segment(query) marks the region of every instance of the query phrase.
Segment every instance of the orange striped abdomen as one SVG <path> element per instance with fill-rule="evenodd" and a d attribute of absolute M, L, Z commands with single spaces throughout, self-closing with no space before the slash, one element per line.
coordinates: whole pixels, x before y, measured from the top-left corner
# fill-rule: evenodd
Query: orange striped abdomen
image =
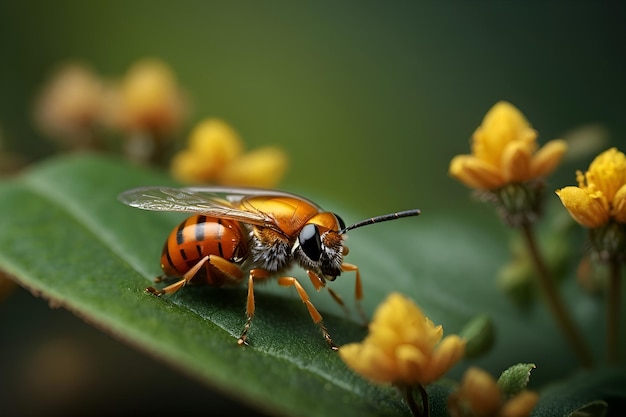
<path fill-rule="evenodd" d="M 207 255 L 219 256 L 231 262 L 239 264 L 246 258 L 248 252 L 246 236 L 245 232 L 237 221 L 199 215 L 194 215 L 183 221 L 180 225 L 173 229 L 164 245 L 161 260 L 161 267 L 167 276 L 181 277 L 199 261 Z M 228 278 L 207 261 L 190 282 L 221 287 Z"/>

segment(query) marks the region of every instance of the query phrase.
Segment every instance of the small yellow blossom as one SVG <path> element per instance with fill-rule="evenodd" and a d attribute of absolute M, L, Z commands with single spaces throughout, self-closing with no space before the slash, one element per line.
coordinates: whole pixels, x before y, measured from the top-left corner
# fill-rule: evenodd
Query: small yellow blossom
<path fill-rule="evenodd" d="M 71 63 L 63 66 L 56 72 L 42 91 L 36 103 L 35 110 L 35 120 L 41 131 L 60 142 L 73 147 L 82 147 L 89 146 L 93 129 L 99 122 L 101 117 L 103 84 L 96 74 L 85 66 L 77 63 Z"/>
<path fill-rule="evenodd" d="M 391 383 L 405 386 L 426 385 L 438 379 L 463 357 L 466 342 L 456 335 L 446 336 L 442 341 L 443 330 L 441 325 L 435 326 L 412 301 L 398 293 L 392 293 L 377 309 L 369 326 L 369 334 L 362 343 L 353 343 L 340 347 L 339 354 L 343 361 L 356 372 L 369 380 L 379 383 Z"/>
<path fill-rule="evenodd" d="M 576 172 L 578 186 L 569 186 L 556 191 L 563 204 L 574 219 L 583 226 L 594 229 L 606 225 L 612 219 L 619 223 L 626 224 L 626 156 L 615 148 L 610 148 L 596 157 L 590 165 L 588 171 L 584 174 L 580 171 Z"/>
<path fill-rule="evenodd" d="M 529 416 L 539 400 L 539 396 L 536 392 L 528 390 L 524 390 L 519 393 L 504 403 L 498 414 L 499 417 L 524 417 Z"/>
<path fill-rule="evenodd" d="M 225 122 L 219 119 L 204 119 L 192 131 L 189 137 L 189 143 L 188 147 L 178 152 L 173 158 L 171 164 L 171 170 L 175 178 L 182 182 L 190 183 L 214 181 L 224 169 L 240 155 L 243 149 L 243 144 L 238 134 Z"/>
<path fill-rule="evenodd" d="M 485 116 L 482 123 L 475 131 L 472 138 L 472 155 L 459 155 L 453 158 L 450 164 L 449 173 L 458 180 L 472 188 L 483 190 L 494 190 L 510 183 L 520 183 L 547 176 L 556 168 L 567 149 L 567 143 L 563 140 L 552 140 L 539 149 L 536 142 L 537 132 L 533 129 L 520 111 L 510 103 L 502 101 L 492 107 Z"/>
<path fill-rule="evenodd" d="M 448 407 L 450 414 L 454 417 L 526 417 L 531 413 L 539 398 L 535 391 L 523 390 L 510 398 L 506 398 L 495 380 L 490 374 L 479 368 L 470 367 L 465 372 L 458 390 L 449 397 Z"/>
<path fill-rule="evenodd" d="M 119 85 L 108 92 L 108 119 L 114 127 L 133 134 L 142 133 L 151 135 L 155 138 L 160 138 L 176 132 L 184 120 L 187 113 L 187 105 L 186 100 L 173 72 L 165 63 L 152 59 L 144 59 L 133 64 Z"/>
<path fill-rule="evenodd" d="M 189 137 L 188 146 L 175 154 L 171 162 L 171 173 L 178 180 L 185 183 L 215 183 L 223 185 L 263 187 L 268 188 L 276 186 L 283 176 L 288 164 L 287 157 L 282 150 L 276 147 L 265 147 L 244 153 L 242 140 L 234 129 L 221 119 L 211 118 L 202 121 L 194 128 Z"/>

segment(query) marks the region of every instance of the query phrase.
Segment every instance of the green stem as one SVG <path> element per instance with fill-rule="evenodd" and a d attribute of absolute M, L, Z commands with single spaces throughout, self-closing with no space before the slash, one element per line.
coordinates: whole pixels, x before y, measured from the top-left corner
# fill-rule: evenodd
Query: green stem
<path fill-rule="evenodd" d="M 429 404 L 428 395 L 424 387 L 420 384 L 418 384 L 417 388 L 419 390 L 422 402 L 422 406 L 423 416 L 425 417 L 429 417 L 430 413 L 430 409 Z"/>
<path fill-rule="evenodd" d="M 424 388 L 419 383 L 416 387 L 408 385 L 399 385 L 398 388 L 400 391 L 411 412 L 414 417 L 430 417 L 429 408 L 428 397 L 426 392 Z M 416 402 L 413 393 L 414 388 L 418 388 L 421 399 L 421 406 Z"/>
<path fill-rule="evenodd" d="M 607 312 L 607 356 L 609 364 L 616 364 L 619 359 L 619 323 L 620 311 L 621 289 L 621 264 L 617 259 L 612 259 L 609 264 L 610 266 L 610 280 L 608 289 Z"/>
<path fill-rule="evenodd" d="M 548 306 L 559 325 L 565 334 L 568 341 L 573 348 L 582 366 L 589 369 L 593 364 L 593 359 L 590 351 L 585 341 L 565 308 L 561 297 L 539 252 L 534 234 L 530 224 L 527 222 L 523 222 L 521 227 L 528 249 L 538 274 L 538 280 Z"/>

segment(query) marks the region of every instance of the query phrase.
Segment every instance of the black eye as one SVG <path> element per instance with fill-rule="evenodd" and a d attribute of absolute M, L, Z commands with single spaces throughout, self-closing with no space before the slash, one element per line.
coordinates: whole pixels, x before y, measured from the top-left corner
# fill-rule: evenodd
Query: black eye
<path fill-rule="evenodd" d="M 341 230 L 345 229 L 346 226 L 344 221 L 343 220 L 339 215 L 335 214 L 334 215 L 338 221 L 340 227 L 340 231 Z"/>
<path fill-rule="evenodd" d="M 320 259 L 322 252 L 321 241 L 317 225 L 313 224 L 308 224 L 304 226 L 299 235 L 299 242 L 300 246 L 304 252 L 311 260 L 316 262 Z"/>

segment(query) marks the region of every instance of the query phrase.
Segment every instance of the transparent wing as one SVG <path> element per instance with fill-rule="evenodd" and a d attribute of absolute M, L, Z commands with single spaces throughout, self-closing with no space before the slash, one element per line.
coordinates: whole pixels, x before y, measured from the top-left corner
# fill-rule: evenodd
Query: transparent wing
<path fill-rule="evenodd" d="M 186 192 L 201 195 L 216 195 L 231 202 L 238 202 L 246 197 L 255 196 L 278 197 L 287 197 L 301 200 L 316 208 L 321 210 L 320 206 L 312 201 L 296 194 L 276 190 L 250 187 L 231 187 L 211 186 L 209 187 L 188 187 L 179 189 Z"/>
<path fill-rule="evenodd" d="M 187 212 L 231 219 L 274 229 L 280 231 L 279 227 L 274 219 L 269 214 L 258 211 L 240 210 L 240 201 L 249 196 L 281 196 L 301 199 L 316 207 L 318 206 L 312 202 L 294 194 L 271 190 L 252 188 L 211 187 L 200 187 L 178 188 L 156 186 L 158 187 L 144 187 L 132 189 L 121 193 L 117 198 L 124 204 L 144 210 L 161 211 Z"/>
<path fill-rule="evenodd" d="M 231 219 L 265 227 L 278 228 L 270 216 L 260 212 L 243 211 L 238 208 L 238 202 L 246 195 L 242 194 L 235 195 L 222 188 L 193 188 L 149 187 L 142 187 L 124 191 L 117 197 L 120 201 L 129 206 L 145 210 L 158 211 L 186 212 Z"/>

